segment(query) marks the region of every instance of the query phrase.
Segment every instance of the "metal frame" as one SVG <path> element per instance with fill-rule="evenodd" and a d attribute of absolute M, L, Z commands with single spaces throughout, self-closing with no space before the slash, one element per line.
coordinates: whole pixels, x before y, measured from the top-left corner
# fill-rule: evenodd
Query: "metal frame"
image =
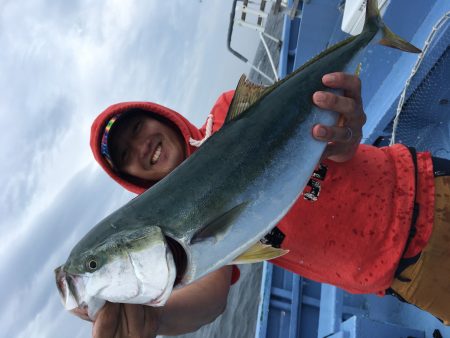
<path fill-rule="evenodd" d="M 279 45 L 281 49 L 282 41 L 265 32 L 264 26 L 268 15 L 267 8 L 267 3 L 270 3 L 274 5 L 274 10 L 279 11 L 287 6 L 285 0 L 261 0 L 259 3 L 254 1 L 246 0 L 234 0 L 233 3 L 230 15 L 230 20 L 227 39 L 227 47 L 229 51 L 243 62 L 248 64 L 255 71 L 272 83 L 273 83 L 279 80 L 277 68 L 273 60 L 273 58 L 267 45 L 266 38 L 270 39 Z M 232 37 L 235 25 L 254 30 L 256 30 L 267 54 L 273 73 L 273 77 L 270 76 L 262 71 L 251 62 L 244 56 L 231 46 Z M 249 23 L 247 20 L 249 15 L 252 15 L 256 17 L 256 24 Z M 237 10 L 241 12 L 240 17 L 236 18 L 236 14 Z M 238 7 L 238 2 L 243 3 Z"/>

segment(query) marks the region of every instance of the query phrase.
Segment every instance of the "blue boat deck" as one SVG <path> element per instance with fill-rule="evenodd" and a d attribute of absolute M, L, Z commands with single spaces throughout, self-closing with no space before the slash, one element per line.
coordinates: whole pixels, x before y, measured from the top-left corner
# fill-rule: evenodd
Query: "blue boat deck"
<path fill-rule="evenodd" d="M 383 19 L 392 30 L 426 52 L 420 60 L 420 67 L 410 80 L 411 70 L 419 66 L 417 55 L 386 50 L 379 46 L 369 46 L 361 58 L 363 70 L 361 76 L 363 87 L 362 94 L 368 121 L 364 128 L 364 143 L 380 146 L 389 144 L 399 101 L 404 99 L 402 118 L 396 130 L 396 141 L 415 146 L 420 150 L 429 150 L 435 155 L 450 159 L 450 87 L 448 83 L 450 78 L 450 1 L 391 0 Z M 257 338 L 332 337 L 441 337 L 450 337 L 450 329 L 435 318 L 411 305 L 403 303 L 390 296 L 380 297 L 373 295 L 353 295 L 332 286 L 311 281 L 270 264 L 265 264 L 264 269 L 256 334 Z M 331 44 L 343 39 L 345 35 L 340 29 L 342 14 L 338 9 L 341 0 L 315 0 L 300 2 L 299 9 L 300 15 L 292 21 L 285 17 L 282 40 L 284 41 L 280 54 L 279 77 L 285 76 Z M 408 90 L 402 93 L 408 80 Z"/>

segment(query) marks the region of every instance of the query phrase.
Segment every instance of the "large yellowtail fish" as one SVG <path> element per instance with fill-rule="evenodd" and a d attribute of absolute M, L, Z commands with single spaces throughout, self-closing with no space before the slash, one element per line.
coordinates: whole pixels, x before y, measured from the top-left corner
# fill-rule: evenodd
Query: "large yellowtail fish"
<path fill-rule="evenodd" d="M 285 251 L 256 243 L 277 224 L 298 198 L 320 158 L 326 144 L 312 139 L 311 130 L 315 123 L 335 123 L 336 116 L 321 111 L 312 104 L 311 97 L 314 92 L 326 89 L 320 80 L 324 74 L 344 70 L 358 52 L 377 36 L 380 44 L 411 52 L 420 52 L 417 48 L 393 34 L 383 23 L 379 15 L 376 0 L 368 0 L 365 26 L 361 34 L 350 38 L 326 50 L 286 78 L 267 88 L 251 85 L 244 77 L 240 80 L 224 126 L 197 151 L 168 176 L 150 189 L 101 221 L 73 248 L 65 264 L 56 269 L 56 281 L 64 304 L 67 309 L 92 319 L 105 302 L 137 303 L 158 306 L 164 305 L 174 288 L 188 284 L 223 266 L 237 261 L 250 262 L 278 257 Z"/>

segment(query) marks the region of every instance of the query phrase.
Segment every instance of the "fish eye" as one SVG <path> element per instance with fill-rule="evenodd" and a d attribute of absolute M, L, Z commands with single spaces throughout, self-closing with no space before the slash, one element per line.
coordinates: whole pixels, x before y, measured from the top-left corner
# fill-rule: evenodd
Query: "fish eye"
<path fill-rule="evenodd" d="M 87 258 L 85 264 L 87 270 L 91 272 L 95 271 L 99 266 L 98 261 L 95 257 L 91 256 Z"/>

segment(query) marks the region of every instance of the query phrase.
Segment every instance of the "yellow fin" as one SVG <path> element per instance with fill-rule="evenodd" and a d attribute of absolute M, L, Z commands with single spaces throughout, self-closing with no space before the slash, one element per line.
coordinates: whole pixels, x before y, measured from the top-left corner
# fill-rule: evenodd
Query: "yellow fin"
<path fill-rule="evenodd" d="M 275 248 L 269 245 L 262 243 L 259 241 L 248 250 L 236 258 L 231 264 L 240 264 L 255 263 L 276 258 L 281 256 L 289 252 L 289 250 L 279 249 L 281 248 Z"/>
<path fill-rule="evenodd" d="M 378 43 L 385 46 L 397 49 L 408 52 L 415 53 L 419 53 L 422 51 L 394 33 L 385 25 L 380 16 L 380 13 L 378 7 L 377 0 L 367 0 L 366 11 L 365 28 L 370 26 L 373 24 L 377 25 L 382 32 L 382 39 Z"/>
<path fill-rule="evenodd" d="M 379 42 L 379 44 L 404 51 L 414 53 L 421 53 L 422 51 L 418 48 L 403 39 L 394 33 L 386 26 L 382 27 L 383 37 Z"/>
<path fill-rule="evenodd" d="M 257 85 L 248 80 L 246 76 L 242 75 L 237 85 L 233 99 L 228 111 L 225 123 L 237 117 L 255 102 L 265 94 L 270 87 L 268 87 Z"/>
<path fill-rule="evenodd" d="M 358 76 L 359 78 L 361 71 L 362 67 L 362 63 L 361 62 L 359 63 L 358 64 L 355 70 L 354 75 Z"/>

